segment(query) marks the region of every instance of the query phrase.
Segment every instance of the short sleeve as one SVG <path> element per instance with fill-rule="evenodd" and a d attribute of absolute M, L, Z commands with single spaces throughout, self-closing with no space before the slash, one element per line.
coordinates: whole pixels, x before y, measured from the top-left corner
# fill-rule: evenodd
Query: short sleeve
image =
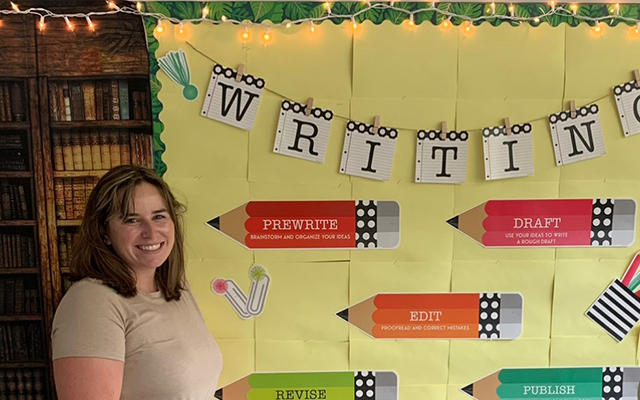
<path fill-rule="evenodd" d="M 124 361 L 125 357 L 125 321 L 118 299 L 118 294 L 110 288 L 100 283 L 85 280 L 73 284 L 62 300 L 55 314 L 52 331 L 52 346 L 53 360 L 68 357 L 90 357 L 103 358 Z"/>

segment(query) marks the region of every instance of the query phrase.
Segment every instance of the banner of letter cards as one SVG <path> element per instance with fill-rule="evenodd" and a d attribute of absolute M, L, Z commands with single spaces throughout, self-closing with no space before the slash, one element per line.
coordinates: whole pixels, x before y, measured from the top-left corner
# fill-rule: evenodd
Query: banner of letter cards
<path fill-rule="evenodd" d="M 253 128 L 265 83 L 263 79 L 215 64 L 200 115 L 246 130 Z M 332 111 L 283 99 L 273 149 L 274 153 L 318 163 L 324 162 L 334 115 Z M 397 129 L 348 120 L 344 140 L 339 173 L 386 181 L 390 179 L 398 133 Z M 469 133 L 465 131 L 417 130 L 416 143 L 415 183 L 465 183 L 466 177 Z M 556 164 L 560 166 L 605 155 L 606 150 L 598 105 L 592 104 L 570 111 L 562 111 L 548 116 Z M 482 129 L 485 175 L 485 180 L 504 179 L 534 175 L 532 127 L 529 123 L 509 125 L 507 121 L 506 126 L 488 127 Z M 634 80 L 614 87 L 614 96 L 625 137 L 640 133 L 640 88 Z"/>

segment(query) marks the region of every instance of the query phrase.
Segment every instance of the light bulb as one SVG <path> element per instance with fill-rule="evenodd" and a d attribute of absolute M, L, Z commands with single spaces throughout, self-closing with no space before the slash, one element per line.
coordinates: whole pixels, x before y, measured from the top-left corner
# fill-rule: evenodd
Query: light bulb
<path fill-rule="evenodd" d="M 555 9 L 556 2 L 555 0 L 551 0 L 549 3 L 549 4 L 553 10 L 554 9 Z"/>
<path fill-rule="evenodd" d="M 209 11 L 208 7 L 205 6 L 202 10 L 202 17 L 203 19 L 206 18 L 209 12 Z"/>
<path fill-rule="evenodd" d="M 183 23 L 181 20 L 179 23 L 179 33 L 182 34 L 184 32 L 183 27 Z"/>
<path fill-rule="evenodd" d="M 70 21 L 67 16 L 64 16 L 64 19 L 67 25 L 67 28 L 71 31 L 75 30 L 73 25 Z"/>
<path fill-rule="evenodd" d="M 162 21 L 163 20 L 159 19 L 158 18 L 157 25 L 156 29 L 158 33 L 162 33 L 164 29 L 162 25 Z"/>
<path fill-rule="evenodd" d="M 263 36 L 263 37 L 265 41 L 269 41 L 270 40 L 269 27 L 268 28 L 267 26 L 266 31 Z"/>
<path fill-rule="evenodd" d="M 411 15 L 410 13 L 409 24 L 410 26 L 414 26 L 415 24 L 413 12 Z"/>
<path fill-rule="evenodd" d="M 41 32 L 44 31 L 45 27 L 45 18 L 42 14 L 42 16 L 40 16 L 40 20 L 38 25 L 39 29 Z"/>
<path fill-rule="evenodd" d="M 635 31 L 636 35 L 638 33 L 640 33 L 640 22 L 636 22 Z"/>
<path fill-rule="evenodd" d="M 107 1 L 108 8 L 112 9 L 116 9 L 117 7 L 114 1 Z"/>
<path fill-rule="evenodd" d="M 465 29 L 466 32 L 470 32 L 471 28 L 471 23 L 472 22 L 468 21 L 464 29 Z"/>
<path fill-rule="evenodd" d="M 137 2 L 136 5 L 136 9 L 140 12 L 142 8 L 142 6 L 141 2 Z"/>
<path fill-rule="evenodd" d="M 574 15 L 576 15 L 578 7 L 577 4 L 573 3 L 570 6 L 571 9 Z"/>
<path fill-rule="evenodd" d="M 600 32 L 601 30 L 600 23 L 601 22 L 597 21 L 595 26 L 594 28 L 595 32 Z"/>
<path fill-rule="evenodd" d="M 20 10 L 16 4 L 12 2 L 10 2 L 12 9 L 17 12 L 20 12 Z"/>
<path fill-rule="evenodd" d="M 85 16 L 85 18 L 87 22 L 88 26 L 91 31 L 95 31 L 95 26 L 93 22 L 91 20 L 89 16 Z"/>
<path fill-rule="evenodd" d="M 222 15 L 221 18 L 222 21 L 225 22 L 229 19 L 224 15 Z"/>
<path fill-rule="evenodd" d="M 514 7 L 511 3 L 508 8 L 510 15 L 511 16 L 513 17 L 515 8 Z"/>
<path fill-rule="evenodd" d="M 248 40 L 249 37 L 248 28 L 246 25 L 244 28 L 243 34 L 242 32 L 242 37 L 244 40 Z"/>
<path fill-rule="evenodd" d="M 540 21 L 541 20 L 537 17 L 536 16 L 533 20 L 535 23 L 539 23 Z"/>
<path fill-rule="evenodd" d="M 310 21 L 311 26 L 310 29 L 312 33 L 315 33 L 315 27 L 313 21 Z"/>
<path fill-rule="evenodd" d="M 442 25 L 444 28 L 448 28 L 449 24 L 449 18 L 448 18 L 444 20 L 443 19 Z"/>
<path fill-rule="evenodd" d="M 287 24 L 285 26 L 287 29 L 291 27 L 291 22 L 287 22 Z"/>
<path fill-rule="evenodd" d="M 357 29 L 357 24 L 354 18 L 352 16 L 351 19 L 352 25 L 354 30 Z"/>

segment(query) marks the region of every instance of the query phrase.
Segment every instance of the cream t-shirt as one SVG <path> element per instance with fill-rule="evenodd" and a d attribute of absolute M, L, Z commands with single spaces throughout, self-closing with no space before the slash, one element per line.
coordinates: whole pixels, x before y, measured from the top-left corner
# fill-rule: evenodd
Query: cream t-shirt
<path fill-rule="evenodd" d="M 98 280 L 86 278 L 73 284 L 61 301 L 54 318 L 52 333 L 53 360 L 68 357 L 94 357 L 124 361 L 124 374 L 121 400 L 154 400 L 161 399 L 184 400 L 212 400 L 214 396 L 222 366 L 222 359 L 220 350 L 207 327 L 190 290 L 183 291 L 180 301 L 166 301 L 160 292 L 152 293 L 140 293 L 132 298 L 124 298 Z"/>

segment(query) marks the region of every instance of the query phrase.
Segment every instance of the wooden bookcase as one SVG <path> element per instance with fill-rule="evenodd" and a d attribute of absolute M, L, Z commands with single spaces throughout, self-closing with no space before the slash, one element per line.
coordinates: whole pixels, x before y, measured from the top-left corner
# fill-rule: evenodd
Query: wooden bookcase
<path fill-rule="evenodd" d="M 0 29 L 0 91 L 5 83 L 16 93 L 20 92 L 25 113 L 24 120 L 3 121 L 0 112 L 0 213 L 3 209 L 3 191 L 15 194 L 14 208 L 20 213 L 25 206 L 27 213 L 10 219 L 3 216 L 0 220 L 0 252 L 6 252 L 10 243 L 17 247 L 33 245 L 30 254 L 26 246 L 19 264 L 7 266 L 0 253 L 0 303 L 7 304 L 6 281 L 12 281 L 12 311 L 0 309 L 0 345 L 4 326 L 23 326 L 27 336 L 26 357 L 13 357 L 8 361 L 5 353 L 0 353 L 0 399 L 23 395 L 28 399 L 55 399 L 51 360 L 50 336 L 53 317 L 65 291 L 65 279 L 68 269 L 63 253 L 68 250 L 65 243 L 79 226 L 83 212 L 83 203 L 92 185 L 86 183 L 103 176 L 113 163 L 90 164 L 74 165 L 72 170 L 56 164 L 57 157 L 55 141 L 65 133 L 87 144 L 86 137 L 104 132 L 114 141 L 100 144 L 126 152 L 126 142 L 128 137 L 130 162 L 150 165 L 152 134 L 148 55 L 144 27 L 141 18 L 128 15 L 117 15 L 93 18 L 97 28 L 94 32 L 88 29 L 84 20 L 75 21 L 77 28 L 71 33 L 62 19 L 48 19 L 45 31 L 39 32 L 36 17 L 7 15 L 2 18 Z M 91 113 L 85 114 L 84 107 L 91 111 L 92 103 L 82 104 L 82 114 L 74 111 L 72 121 L 60 118 L 58 106 L 51 93 L 59 93 L 64 98 L 64 84 L 88 85 L 107 82 L 112 85 L 115 81 L 119 91 L 127 82 L 128 94 L 122 93 L 130 102 L 130 119 L 92 119 Z M 76 182 L 77 195 L 82 192 L 79 181 L 84 182 L 84 197 L 70 198 L 75 208 L 72 218 L 56 211 L 56 182 Z M 21 169 L 20 161 L 2 163 L 2 156 L 11 152 L 4 147 L 15 146 L 19 137 L 25 167 Z M 133 92 L 143 93 L 148 103 L 136 111 L 134 120 Z M 17 280 L 27 293 L 16 313 L 15 288 Z M 55 10 L 61 12 L 85 12 L 87 7 L 80 3 L 75 7 Z M 39 341 L 35 347 L 28 338 L 36 333 Z M 7 190 L 8 185 L 22 186 L 23 190 Z M 26 238 L 22 241 L 13 238 L 18 236 Z M 59 84 L 63 90 L 54 90 Z M 34 386 L 39 386 L 37 395 Z"/>

